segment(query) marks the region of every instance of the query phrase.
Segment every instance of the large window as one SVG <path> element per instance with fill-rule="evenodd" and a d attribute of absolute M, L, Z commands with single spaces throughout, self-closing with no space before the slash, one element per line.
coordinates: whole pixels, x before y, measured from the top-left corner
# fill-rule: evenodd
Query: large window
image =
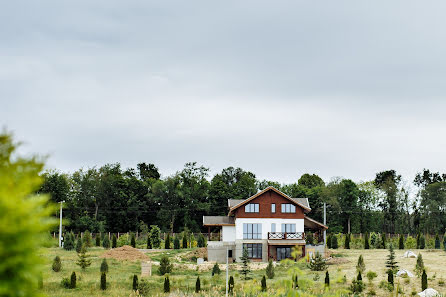
<path fill-rule="evenodd" d="M 260 224 L 256 224 L 244 223 L 243 226 L 243 238 L 246 239 L 261 239 L 262 227 L 262 225 Z"/>
<path fill-rule="evenodd" d="M 247 243 L 249 244 L 243 244 L 243 249 L 246 249 L 248 252 L 248 257 L 251 258 L 259 259 L 262 258 L 262 244 L 253 244 Z"/>
<path fill-rule="evenodd" d="M 281 212 L 284 213 L 294 213 L 296 212 L 296 208 L 295 205 L 291 204 L 281 204 Z"/>
<path fill-rule="evenodd" d="M 282 232 L 291 233 L 295 233 L 296 231 L 296 224 L 282 224 L 281 226 L 282 230 L 281 230 Z"/>
<path fill-rule="evenodd" d="M 248 213 L 258 213 L 259 211 L 259 204 L 255 204 L 252 203 L 245 205 L 245 212 Z"/>
<path fill-rule="evenodd" d="M 276 212 L 276 204 L 271 204 L 271 212 L 274 213 Z"/>

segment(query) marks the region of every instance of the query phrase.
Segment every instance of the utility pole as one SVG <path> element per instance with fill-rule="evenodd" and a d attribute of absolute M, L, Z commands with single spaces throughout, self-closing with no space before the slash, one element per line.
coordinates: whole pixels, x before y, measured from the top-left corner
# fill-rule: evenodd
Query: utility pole
<path fill-rule="evenodd" d="M 228 257 L 228 253 L 229 251 L 227 246 L 226 253 L 226 297 L 228 297 L 228 280 L 229 282 L 228 277 L 229 272 Z"/>
<path fill-rule="evenodd" d="M 62 206 L 63 202 L 66 202 L 64 201 L 60 201 L 60 218 L 59 235 L 59 247 L 62 247 L 62 240 L 61 242 L 62 238 Z"/>
<path fill-rule="evenodd" d="M 326 203 L 324 203 L 324 220 L 323 222 L 326 227 Z M 324 229 L 324 235 L 323 233 L 324 239 L 324 246 L 326 246 L 326 229 Z"/>

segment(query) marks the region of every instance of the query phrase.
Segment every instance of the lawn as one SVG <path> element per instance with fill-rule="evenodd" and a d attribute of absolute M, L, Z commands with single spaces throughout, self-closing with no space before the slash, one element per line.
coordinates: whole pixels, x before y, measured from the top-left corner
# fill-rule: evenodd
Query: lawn
<path fill-rule="evenodd" d="M 295 263 L 291 261 L 283 262 L 277 265 L 275 270 L 276 278 L 267 281 L 268 290 L 265 294 L 260 292 L 260 280 L 265 273 L 264 269 L 252 271 L 250 280 L 244 281 L 239 271 L 239 264 L 230 264 L 230 274 L 235 278 L 235 291 L 237 296 L 341 296 L 342 292 L 346 293 L 351 281 L 356 275 L 356 265 L 359 255 L 363 255 L 367 271 L 375 271 L 378 276 L 370 285 L 364 274 L 363 278 L 366 285 L 364 294 L 375 292 L 376 296 L 391 296 L 387 289 L 379 287 L 380 282 L 388 280 L 385 271 L 385 262 L 388 254 L 388 250 L 348 250 L 340 249 L 331 251 L 335 256 L 328 267 L 331 283 L 329 290 L 324 287 L 325 271 L 319 272 L 310 271 L 304 262 Z M 140 275 L 141 270 L 139 261 L 119 261 L 108 258 L 109 270 L 107 277 L 107 291 L 101 291 L 99 287 L 100 281 L 100 264 L 103 259 L 98 257 L 105 251 L 101 248 L 90 248 L 88 254 L 91 255 L 92 265 L 83 271 L 76 265 L 77 255 L 75 251 L 67 251 L 57 248 L 45 248 L 42 255 L 45 261 L 45 267 L 43 292 L 48 296 L 137 296 L 132 291 L 132 278 L 134 274 Z M 223 296 L 225 288 L 225 278 L 224 265 L 220 265 L 222 270 L 222 275 L 211 277 L 210 266 L 203 270 L 204 265 L 199 268 L 182 256 L 194 249 L 164 251 L 146 252 L 156 264 L 163 254 L 167 255 L 175 265 L 170 277 L 172 296 L 181 296 L 194 295 L 195 284 L 197 276 L 201 278 L 202 296 Z M 429 279 L 429 286 L 443 293 L 446 292 L 445 287 L 441 286 L 442 280 L 446 278 L 446 252 L 438 250 L 412 250 L 417 254 L 421 251 Z M 405 296 L 411 296 L 412 292 L 421 292 L 421 279 L 416 277 L 408 279 L 396 277 L 395 281 L 400 287 Z M 155 263 L 152 268 L 153 275 L 146 278 L 150 291 L 149 296 L 162 295 L 164 277 L 157 274 L 158 267 Z M 401 258 L 404 251 L 396 250 L 396 258 L 400 267 L 413 272 L 415 267 L 416 259 Z M 70 276 L 73 270 L 78 276 L 77 289 L 66 289 L 61 286 L 61 279 Z M 62 258 L 62 271 L 56 273 L 51 270 L 52 259 L 57 255 Z M 299 275 L 299 291 L 291 290 L 291 277 L 295 274 Z"/>

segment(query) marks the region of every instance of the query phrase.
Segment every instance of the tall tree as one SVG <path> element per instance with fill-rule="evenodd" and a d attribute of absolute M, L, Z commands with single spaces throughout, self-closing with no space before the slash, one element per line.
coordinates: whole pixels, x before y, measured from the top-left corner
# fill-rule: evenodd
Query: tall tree
<path fill-rule="evenodd" d="M 398 206 L 399 185 L 401 181 L 401 176 L 397 174 L 395 170 L 388 170 L 381 172 L 377 173 L 374 182 L 378 189 L 383 191 L 385 197 L 381 204 L 384 214 L 384 220 L 385 218 L 383 229 L 390 233 L 395 233 L 395 224 L 397 220 L 398 212 L 399 204 Z"/>
<path fill-rule="evenodd" d="M 347 221 L 347 233 L 351 233 L 351 219 L 354 214 L 358 211 L 358 204 L 359 190 L 356 184 L 352 181 L 348 179 L 341 180 L 339 192 L 339 197 L 341 208 Z"/>

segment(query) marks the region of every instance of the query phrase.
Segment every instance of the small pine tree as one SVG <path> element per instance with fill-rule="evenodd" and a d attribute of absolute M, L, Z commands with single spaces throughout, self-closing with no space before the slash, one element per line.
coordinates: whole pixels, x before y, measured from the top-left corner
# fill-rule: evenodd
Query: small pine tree
<path fill-rule="evenodd" d="M 382 233 L 381 240 L 381 247 L 382 249 L 386 249 L 386 233 Z"/>
<path fill-rule="evenodd" d="M 170 242 L 171 244 L 170 239 L 170 235 L 168 232 L 165 239 L 165 249 L 170 249 Z"/>
<path fill-rule="evenodd" d="M 388 283 L 392 285 L 393 288 L 394 284 L 394 276 L 393 271 L 389 269 L 387 272 L 388 276 Z"/>
<path fill-rule="evenodd" d="M 169 293 L 170 291 L 170 281 L 168 276 L 167 276 L 164 281 L 164 293 Z"/>
<path fill-rule="evenodd" d="M 364 249 L 370 249 L 369 239 L 369 235 L 367 231 L 365 234 L 364 245 Z"/>
<path fill-rule="evenodd" d="M 101 290 L 106 290 L 107 285 L 106 282 L 106 274 L 107 273 L 103 272 L 101 274 L 101 279 L 100 286 Z"/>
<path fill-rule="evenodd" d="M 242 262 L 242 268 L 240 271 L 240 272 L 244 277 L 245 281 L 246 280 L 248 279 L 248 275 L 251 271 L 249 267 L 250 260 L 248 256 L 248 250 L 245 248 L 243 251 L 242 257 L 240 257 L 240 258 Z"/>
<path fill-rule="evenodd" d="M 361 254 L 358 259 L 357 265 L 356 268 L 357 272 L 364 273 L 366 268 L 363 257 Z"/>
<path fill-rule="evenodd" d="M 400 233 L 399 240 L 399 249 L 402 249 L 400 250 L 404 249 L 404 236 L 401 234 Z"/>
<path fill-rule="evenodd" d="M 137 291 L 138 289 L 138 278 L 136 274 L 134 274 L 133 279 L 132 287 L 133 291 Z"/>
<path fill-rule="evenodd" d="M 326 271 L 325 280 L 325 286 L 329 287 L 330 285 L 330 279 L 328 270 Z"/>
<path fill-rule="evenodd" d="M 161 259 L 160 261 L 160 265 L 159 270 L 160 275 L 165 275 L 163 274 L 170 273 L 172 270 L 172 263 L 171 265 L 168 257 L 164 255 Z"/>
<path fill-rule="evenodd" d="M 151 249 L 152 247 L 151 240 L 150 236 L 147 236 L 147 240 L 146 247 L 147 249 Z"/>
<path fill-rule="evenodd" d="M 268 263 L 268 265 L 266 269 L 266 274 L 269 279 L 273 279 L 275 275 L 274 267 L 273 263 L 274 262 L 270 259 Z"/>
<path fill-rule="evenodd" d="M 159 227 L 155 225 L 151 225 L 151 229 L 149 233 L 151 248 L 159 248 L 161 243 L 160 235 L 161 231 Z"/>
<path fill-rule="evenodd" d="M 261 290 L 262 292 L 266 292 L 267 289 L 266 278 L 264 274 L 261 281 Z"/>
<path fill-rule="evenodd" d="M 81 251 L 78 255 L 78 260 L 75 264 L 79 266 L 83 269 L 81 270 L 84 270 L 91 265 L 91 260 L 89 259 L 89 255 L 87 255 L 87 250 L 85 245 L 83 245 L 81 249 Z"/>
<path fill-rule="evenodd" d="M 136 238 L 134 233 L 132 231 L 131 236 L 131 246 L 134 248 L 136 248 Z"/>
<path fill-rule="evenodd" d="M 108 273 L 108 268 L 109 270 L 108 264 L 105 258 L 104 258 L 101 263 L 100 270 L 101 273 Z"/>
<path fill-rule="evenodd" d="M 186 232 L 183 233 L 182 243 L 182 247 L 183 249 L 188 248 L 188 244 L 187 239 Z"/>
<path fill-rule="evenodd" d="M 108 236 L 107 235 L 105 236 L 104 237 L 102 245 L 105 249 L 109 249 L 110 247 L 110 241 Z"/>
<path fill-rule="evenodd" d="M 199 276 L 198 276 L 196 281 L 195 288 L 195 293 L 196 293 L 200 292 L 201 288 L 201 285 Z"/>
<path fill-rule="evenodd" d="M 331 248 L 333 249 L 337 249 L 339 247 L 338 244 L 338 239 L 336 235 L 334 234 L 332 235 Z"/>
<path fill-rule="evenodd" d="M 198 247 L 205 247 L 205 239 L 203 235 L 204 234 L 199 233 L 201 234 L 199 235 L 197 243 Z"/>
<path fill-rule="evenodd" d="M 428 286 L 428 282 L 427 275 L 425 270 L 424 269 L 422 275 L 421 279 L 421 283 L 422 291 L 426 290 Z"/>
<path fill-rule="evenodd" d="M 218 263 L 215 263 L 212 269 L 212 276 L 215 276 L 213 275 L 218 274 L 218 276 L 221 272 L 220 268 L 219 267 Z"/>
<path fill-rule="evenodd" d="M 180 241 L 177 235 L 174 239 L 174 249 L 180 249 Z"/>
<path fill-rule="evenodd" d="M 73 271 L 70 278 L 70 286 L 72 289 L 76 288 L 76 273 Z"/>
<path fill-rule="evenodd" d="M 398 263 L 395 260 L 395 254 L 392 243 L 389 246 L 389 254 L 387 258 L 386 265 L 387 268 L 393 272 L 391 273 L 395 273 L 398 267 L 396 264 Z"/>
<path fill-rule="evenodd" d="M 425 268 L 424 266 L 424 262 L 421 254 L 422 253 L 418 254 L 415 269 L 415 271 L 418 277 L 421 275 Z"/>
<path fill-rule="evenodd" d="M 357 279 L 357 281 L 362 281 L 362 276 L 361 272 L 358 272 Z"/>
<path fill-rule="evenodd" d="M 441 247 L 440 239 L 438 233 L 437 233 L 435 237 L 435 249 L 440 249 Z"/>
<path fill-rule="evenodd" d="M 230 292 L 232 295 L 234 286 L 234 280 L 233 276 L 230 276 L 228 284 L 229 289 L 228 287 L 229 294 Z"/>
<path fill-rule="evenodd" d="M 80 236 L 80 234 L 77 239 L 76 246 L 76 252 L 79 253 L 81 252 L 82 246 L 83 245 L 82 240 Z"/>
<path fill-rule="evenodd" d="M 61 260 L 59 256 L 56 256 L 53 261 L 52 268 L 53 271 L 55 272 L 59 272 L 61 270 L 62 266 Z"/>
<path fill-rule="evenodd" d="M 87 248 L 92 246 L 92 238 L 91 233 L 87 230 L 86 230 L 83 237 L 83 243 Z"/>
<path fill-rule="evenodd" d="M 348 235 L 347 233 L 345 237 L 344 248 L 346 249 L 350 249 L 350 240 L 351 240 L 350 236 L 351 236 L 349 232 Z"/>
<path fill-rule="evenodd" d="M 333 235 L 329 234 L 326 239 L 326 244 L 329 249 L 333 248 L 332 247 L 332 236 Z"/>
<path fill-rule="evenodd" d="M 420 249 L 425 249 L 425 237 L 426 236 L 422 235 L 420 237 Z"/>
<path fill-rule="evenodd" d="M 293 289 L 297 289 L 296 290 L 299 288 L 298 281 L 298 277 L 297 275 L 293 275 L 292 277 Z"/>
<path fill-rule="evenodd" d="M 74 248 L 74 243 L 73 239 L 74 235 L 72 237 L 72 233 L 66 233 L 64 239 L 64 244 L 63 246 L 65 250 L 73 250 Z"/>
<path fill-rule="evenodd" d="M 319 252 L 315 252 L 317 253 L 310 259 L 308 266 L 312 271 L 321 271 L 325 270 L 327 265 L 321 254 Z"/>
<path fill-rule="evenodd" d="M 96 247 L 99 247 L 101 244 L 101 240 L 100 236 L 101 238 L 100 234 L 97 234 L 95 238 L 95 243 Z"/>
<path fill-rule="evenodd" d="M 117 238 L 115 234 L 113 234 L 112 239 L 112 248 L 116 248 L 117 246 Z"/>

